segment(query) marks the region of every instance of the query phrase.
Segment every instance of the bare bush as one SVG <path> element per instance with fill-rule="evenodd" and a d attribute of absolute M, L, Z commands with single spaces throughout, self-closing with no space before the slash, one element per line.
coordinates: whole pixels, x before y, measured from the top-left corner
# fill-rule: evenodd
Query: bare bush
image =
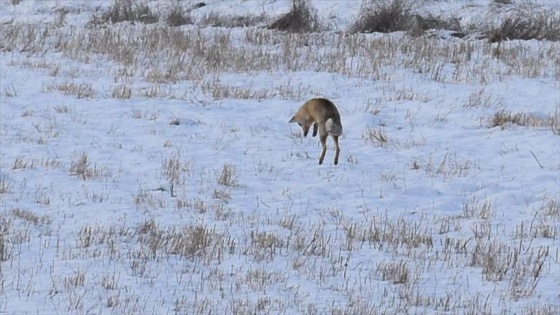
<path fill-rule="evenodd" d="M 93 16 L 91 23 L 94 24 L 117 23 L 126 21 L 131 22 L 138 22 L 146 24 L 156 23 L 159 19 L 158 15 L 153 13 L 147 4 L 143 3 L 138 3 L 132 0 L 114 0 L 113 4 L 107 12 L 105 12 L 100 16 Z"/>
<path fill-rule="evenodd" d="M 186 12 L 179 5 L 175 5 L 171 10 L 168 15 L 166 19 L 166 23 L 170 26 L 171 26 L 175 27 L 184 25 L 193 24 L 193 22 L 192 18 L 190 14 L 190 11 Z"/>
<path fill-rule="evenodd" d="M 371 1 L 366 6 L 362 8 L 362 12 L 358 19 L 350 26 L 349 33 L 372 33 L 374 32 L 387 33 L 399 31 L 408 31 L 412 35 L 421 35 L 425 31 L 431 29 L 443 29 L 455 31 L 452 35 L 458 37 L 463 37 L 459 20 L 453 17 L 449 18 L 444 18 L 432 15 L 423 16 L 411 13 L 411 5 L 402 0 L 393 0 L 389 1 L 383 1 L 375 2 Z"/>
<path fill-rule="evenodd" d="M 539 40 L 560 41 L 560 17 L 559 17 L 553 13 L 541 12 L 531 12 L 527 10 L 520 10 L 515 13 L 507 17 L 497 26 L 485 32 L 489 41 L 493 43 L 509 40 L 530 40 L 534 39 Z"/>
<path fill-rule="evenodd" d="M 385 33 L 408 30 L 410 26 L 412 18 L 411 9 L 409 5 L 405 4 L 403 0 L 393 0 L 389 1 L 377 2 L 375 4 L 371 3 L 364 7 L 360 16 L 350 27 L 350 33 L 369 33 L 378 32 Z"/>
<path fill-rule="evenodd" d="M 271 24 L 268 28 L 295 33 L 300 33 L 315 32 L 321 29 L 318 17 L 315 9 L 310 6 L 307 0 L 292 0 L 292 7 L 291 11 L 285 14 Z"/>

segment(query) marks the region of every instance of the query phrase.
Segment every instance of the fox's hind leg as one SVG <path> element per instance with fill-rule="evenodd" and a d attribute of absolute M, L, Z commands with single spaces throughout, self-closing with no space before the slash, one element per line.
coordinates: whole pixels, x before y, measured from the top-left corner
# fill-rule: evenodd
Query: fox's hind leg
<path fill-rule="evenodd" d="M 328 134 L 325 129 L 326 128 L 320 128 L 319 135 L 320 133 L 320 141 L 322 146 L 322 150 L 319 161 L 319 165 L 321 165 L 322 164 L 326 153 L 327 147 L 326 143 L 328 135 Z"/>
<path fill-rule="evenodd" d="M 312 136 L 315 137 L 317 134 L 318 128 L 318 124 L 316 121 L 313 126 L 313 132 Z"/>
<path fill-rule="evenodd" d="M 339 155 L 340 151 L 339 142 L 338 140 L 339 136 L 332 136 L 333 140 L 334 140 L 335 148 L 335 152 L 334 165 L 337 165 L 338 163 Z"/>

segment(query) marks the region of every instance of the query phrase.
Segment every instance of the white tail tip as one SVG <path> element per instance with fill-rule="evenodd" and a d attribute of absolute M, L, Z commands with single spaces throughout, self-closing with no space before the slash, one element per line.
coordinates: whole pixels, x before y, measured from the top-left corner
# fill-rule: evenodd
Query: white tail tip
<path fill-rule="evenodd" d="M 334 136 L 338 136 L 342 135 L 342 125 L 338 122 L 333 121 L 332 117 L 331 119 L 330 117 L 326 122 L 326 129 L 328 134 Z"/>

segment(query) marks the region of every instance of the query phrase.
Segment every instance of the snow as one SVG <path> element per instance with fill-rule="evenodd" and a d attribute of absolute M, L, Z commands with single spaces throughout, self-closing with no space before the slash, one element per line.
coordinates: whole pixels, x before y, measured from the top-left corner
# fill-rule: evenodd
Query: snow
<path fill-rule="evenodd" d="M 236 60 L 209 71 L 200 57 L 191 57 L 193 43 L 187 43 L 177 80 L 162 80 L 155 70 L 165 74 L 177 57 L 166 51 L 133 51 L 122 60 L 109 53 L 55 48 L 57 38 L 78 43 L 89 35 L 112 31 L 131 43 L 152 28 L 165 28 L 164 24 L 147 25 L 124 23 L 97 29 L 87 25 L 91 15 L 109 7 L 109 1 L 22 0 L 19 4 L 0 0 L 0 26 L 3 39 L 15 29 L 24 34 L 36 24 L 48 33 L 45 43 L 37 33 L 31 43 L 48 49 L 25 50 L 25 34 L 16 43 L 0 42 L 0 314 L 350 314 L 405 313 L 432 314 L 560 314 L 560 96 L 558 43 L 532 40 L 503 42 L 501 59 L 489 53 L 499 46 L 474 38 L 457 39 L 437 31 L 415 39 L 402 32 L 347 36 L 342 32 L 358 16 L 362 1 L 311 1 L 329 29 L 325 34 L 287 35 L 255 27 L 231 29 L 185 25 L 177 30 L 205 37 L 208 48 L 220 38 L 232 41 L 229 52 Z M 323 165 L 318 165 L 320 146 L 316 137 L 302 138 L 299 126 L 287 122 L 304 101 L 313 97 L 329 97 L 339 108 L 344 129 L 339 165 L 334 166 L 332 138 Z M 474 1 L 417 1 L 414 11 L 460 17 L 467 25 L 495 22 L 497 15 L 517 7 Z M 227 15 L 265 14 L 270 17 L 289 11 L 290 0 L 207 1 L 207 6 L 191 11 L 195 20 L 211 12 Z M 542 122 L 538 126 L 490 125 L 493 116 L 499 112 L 528 114 Z M 557 1 L 533 1 L 535 9 L 559 10 Z M 164 14 L 169 8 L 168 1 L 149 1 L 150 7 Z M 370 51 L 356 44 L 356 55 L 344 50 L 352 41 L 369 43 Z M 119 87 L 131 89 L 131 98 L 114 96 Z M 68 12 L 63 23 L 57 23 L 61 7 Z M 262 46 L 246 39 L 261 35 Z M 386 143 L 374 136 L 386 135 Z"/>

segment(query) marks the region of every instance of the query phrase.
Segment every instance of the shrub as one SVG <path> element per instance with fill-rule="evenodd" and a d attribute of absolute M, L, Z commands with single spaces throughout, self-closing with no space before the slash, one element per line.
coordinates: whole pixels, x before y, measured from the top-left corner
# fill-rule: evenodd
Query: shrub
<path fill-rule="evenodd" d="M 398 31 L 408 31 L 412 36 L 423 34 L 424 31 L 431 29 L 444 29 L 456 32 L 452 36 L 462 37 L 461 27 L 458 19 L 454 18 L 444 19 L 431 15 L 423 16 L 411 13 L 411 6 L 402 0 L 390 0 L 392 1 L 371 2 L 363 8 L 360 17 L 350 26 L 349 33 L 372 33 L 374 32 L 387 33 Z"/>
<path fill-rule="evenodd" d="M 168 15 L 166 19 L 166 23 L 170 26 L 176 27 L 189 24 L 193 24 L 192 17 L 191 19 L 190 11 L 186 12 L 185 13 L 181 7 L 182 6 L 176 5 L 171 10 Z"/>
<path fill-rule="evenodd" d="M 152 13 L 151 10 L 147 4 L 143 3 L 138 4 L 132 0 L 114 0 L 113 4 L 107 12 L 105 12 L 100 16 L 94 16 L 92 22 L 94 24 L 116 23 L 128 21 L 131 22 L 138 22 L 146 24 L 156 23 L 160 19 L 156 14 Z"/>
<path fill-rule="evenodd" d="M 385 33 L 409 30 L 411 26 L 411 20 L 414 25 L 420 20 L 416 19 L 410 14 L 410 6 L 405 4 L 402 0 L 393 0 L 389 2 L 380 2 L 362 8 L 362 12 L 359 18 L 350 27 L 350 33 L 369 33 L 378 32 Z"/>
<path fill-rule="evenodd" d="M 541 40 L 560 41 L 560 17 L 552 12 L 553 13 L 537 12 L 530 12 L 527 10 L 520 10 L 515 13 L 505 18 L 498 26 L 486 31 L 486 35 L 490 42 L 499 42 L 507 40 L 533 40 L 531 39 Z"/>
<path fill-rule="evenodd" d="M 268 28 L 295 33 L 315 32 L 321 29 L 316 12 L 308 3 L 307 0 L 293 0 L 291 11 L 285 14 L 271 24 Z"/>

